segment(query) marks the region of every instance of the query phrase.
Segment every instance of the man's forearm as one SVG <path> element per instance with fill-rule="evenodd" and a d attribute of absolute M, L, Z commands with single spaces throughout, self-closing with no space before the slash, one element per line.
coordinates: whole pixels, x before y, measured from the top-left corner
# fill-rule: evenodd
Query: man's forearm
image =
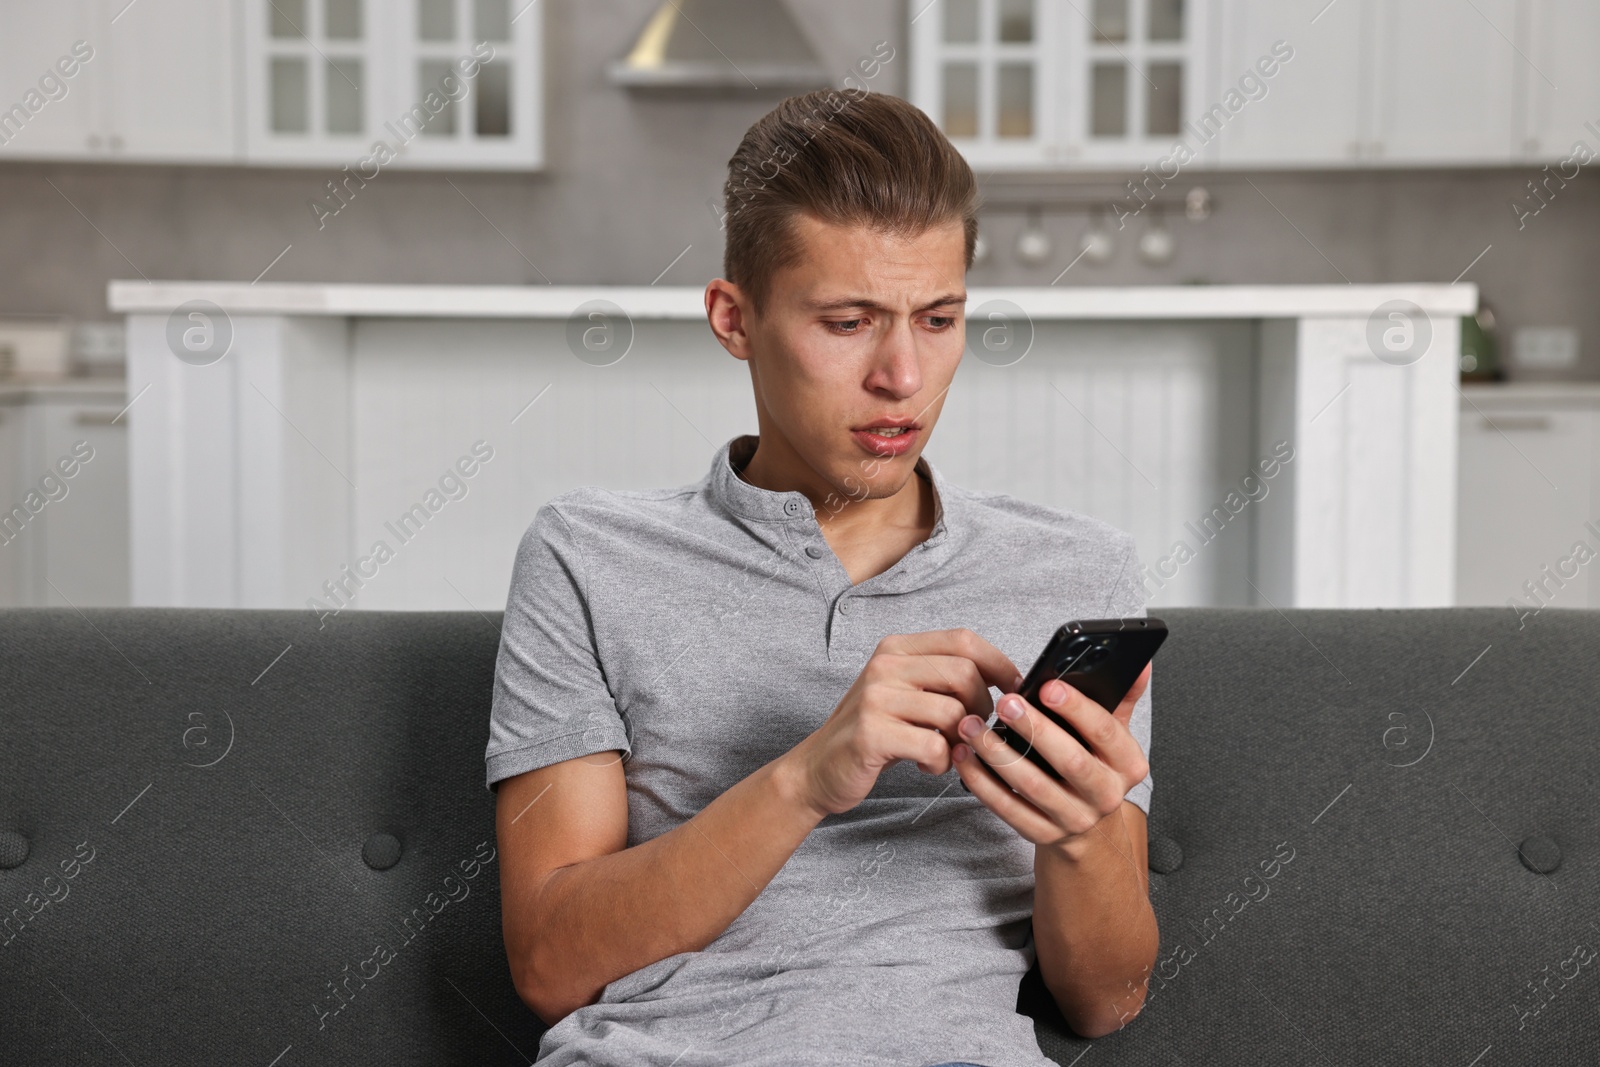
<path fill-rule="evenodd" d="M 740 781 L 681 826 L 640 845 L 554 870 L 534 897 L 536 937 L 524 960 L 518 989 L 548 1024 L 597 998 L 609 982 L 671 955 L 704 948 L 727 928 L 753 901 L 822 817 L 801 800 L 785 761 L 780 758 Z"/>
<path fill-rule="evenodd" d="M 1101 821 L 1096 828 L 1058 848 L 1036 847 L 1035 868 L 1034 937 L 1041 975 L 1071 1028 L 1082 1036 L 1097 1037 L 1117 1029 L 1142 1006 L 1148 975 L 1159 949 L 1159 934 L 1148 896 L 1148 887 L 1133 856 L 1133 846 L 1119 810 Z"/>

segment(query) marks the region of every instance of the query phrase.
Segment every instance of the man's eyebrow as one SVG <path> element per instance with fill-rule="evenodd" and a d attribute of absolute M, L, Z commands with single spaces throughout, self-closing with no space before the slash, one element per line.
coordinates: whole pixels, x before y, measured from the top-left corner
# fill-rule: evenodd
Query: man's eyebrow
<path fill-rule="evenodd" d="M 877 302 L 866 298 L 854 298 L 848 297 L 829 301 L 807 301 L 806 306 L 809 310 L 822 312 L 861 309 L 883 311 L 892 310 Z M 914 310 L 918 312 L 952 304 L 965 305 L 967 298 L 965 293 L 947 293 Z"/>

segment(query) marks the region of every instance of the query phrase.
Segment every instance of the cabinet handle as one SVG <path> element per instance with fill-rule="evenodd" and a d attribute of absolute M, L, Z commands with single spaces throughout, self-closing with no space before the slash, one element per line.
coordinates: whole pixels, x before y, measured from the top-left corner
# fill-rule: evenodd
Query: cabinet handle
<path fill-rule="evenodd" d="M 115 413 L 99 411 L 79 411 L 75 417 L 75 424 L 79 426 L 116 426 L 120 428 L 126 425 L 126 420 L 118 420 Z"/>
<path fill-rule="evenodd" d="M 98 150 L 101 146 L 101 137 L 97 134 L 90 134 L 87 138 L 87 145 L 92 150 Z"/>
<path fill-rule="evenodd" d="M 1551 420 L 1548 416 L 1538 415 L 1526 415 L 1520 416 L 1512 415 L 1493 418 L 1487 416 L 1483 417 L 1483 429 L 1494 431 L 1547 431 L 1551 429 Z"/>
<path fill-rule="evenodd" d="M 109 146 L 114 151 L 120 151 L 123 147 L 123 139 L 118 134 L 112 134 L 109 138 Z"/>

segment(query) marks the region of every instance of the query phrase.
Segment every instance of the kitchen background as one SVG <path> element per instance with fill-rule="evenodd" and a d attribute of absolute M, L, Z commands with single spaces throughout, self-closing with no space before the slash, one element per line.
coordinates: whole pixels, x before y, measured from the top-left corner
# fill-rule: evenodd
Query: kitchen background
<path fill-rule="evenodd" d="M 106 303 L 112 279 L 547 285 L 700 285 L 720 272 L 719 202 L 726 160 L 746 126 L 788 92 L 828 83 L 906 95 L 929 110 L 967 152 L 985 187 L 984 256 L 968 277 L 972 286 L 1477 283 L 1485 311 L 1465 324 L 1462 398 L 1458 601 L 1505 604 L 1572 546 L 1600 490 L 1600 301 L 1596 300 L 1600 195 L 1587 152 L 1600 149 L 1600 79 L 1586 47 L 1600 37 L 1600 14 L 1588 0 L 1311 0 L 897 0 L 681 1 L 265 0 L 34 0 L 0 12 L 0 109 L 21 102 L 0 125 L 0 353 L 13 372 L 0 409 L 0 508 L 21 500 L 64 446 L 86 435 L 113 460 L 85 465 L 79 510 L 49 509 L 0 549 L 0 600 L 9 603 L 129 603 L 122 410 L 141 383 L 125 382 L 124 318 Z M 345 179 L 384 121 L 407 110 L 443 66 L 489 38 L 510 84 L 481 83 L 448 132 L 364 183 Z M 1130 192 L 1210 113 L 1224 129 L 1119 230 L 1115 205 L 1139 205 Z M 31 109 L 26 97 L 80 39 L 95 49 L 56 98 Z M 1562 607 L 1600 604 L 1587 577 L 1545 589 Z M 497 108 L 518 118 L 507 133 L 495 125 Z"/>

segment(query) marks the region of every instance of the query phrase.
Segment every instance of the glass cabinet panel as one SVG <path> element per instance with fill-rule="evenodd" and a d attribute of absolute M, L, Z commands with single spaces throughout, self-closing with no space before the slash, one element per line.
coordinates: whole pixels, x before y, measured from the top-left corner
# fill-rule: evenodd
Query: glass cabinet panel
<path fill-rule="evenodd" d="M 1147 69 L 1148 85 L 1145 134 L 1152 136 L 1169 136 L 1178 134 L 1181 130 L 1182 112 L 1182 64 L 1175 61 L 1150 62 Z"/>
<path fill-rule="evenodd" d="M 324 78 L 326 89 L 326 128 L 329 133 L 344 134 L 357 134 L 362 132 L 361 97 L 363 74 L 363 64 L 359 58 L 329 58 L 326 63 Z"/>
<path fill-rule="evenodd" d="M 979 0 L 935 0 L 944 4 L 944 41 L 954 43 L 974 43 L 978 42 L 979 12 Z"/>
<path fill-rule="evenodd" d="M 1149 14 L 1147 39 L 1151 41 L 1181 41 L 1184 37 L 1184 0 L 1149 0 Z"/>
<path fill-rule="evenodd" d="M 1035 38 L 1034 15 L 1034 0 L 1001 0 L 999 12 L 998 38 L 1001 43 L 1031 43 Z"/>
<path fill-rule="evenodd" d="M 1030 63 L 1008 63 L 1000 66 L 998 82 L 999 110 L 996 135 L 1003 138 L 1026 138 L 1034 136 L 1034 66 Z"/>
<path fill-rule="evenodd" d="M 308 102 L 307 71 L 304 59 L 297 57 L 275 57 L 271 60 L 270 75 L 270 123 L 272 131 L 286 133 L 305 133 L 308 128 Z"/>
<path fill-rule="evenodd" d="M 1092 26 L 1096 42 L 1116 43 L 1126 41 L 1128 36 L 1128 0 L 1095 0 L 1093 7 Z"/>
<path fill-rule="evenodd" d="M 1097 137 L 1124 137 L 1127 133 L 1127 64 L 1121 61 L 1096 62 L 1092 69 L 1091 90 L 1091 134 Z"/>
<path fill-rule="evenodd" d="M 944 67 L 943 99 L 944 103 L 942 126 L 946 135 L 953 138 L 978 136 L 977 67 L 974 63 L 947 63 Z"/>

